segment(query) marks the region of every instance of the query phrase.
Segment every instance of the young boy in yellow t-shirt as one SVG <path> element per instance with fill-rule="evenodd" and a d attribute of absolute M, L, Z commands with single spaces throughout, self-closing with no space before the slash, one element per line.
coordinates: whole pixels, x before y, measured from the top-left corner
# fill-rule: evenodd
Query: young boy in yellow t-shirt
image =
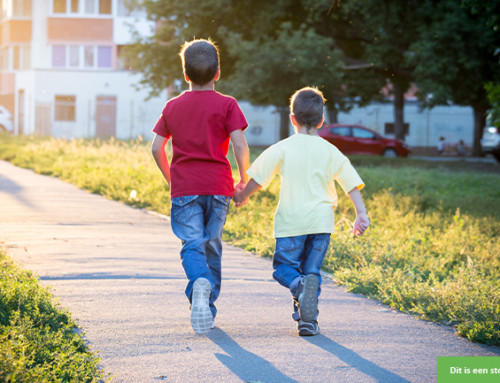
<path fill-rule="evenodd" d="M 276 247 L 273 259 L 273 278 L 290 290 L 294 301 L 294 311 L 291 317 L 297 321 L 299 336 L 312 336 L 320 333 L 317 320 L 321 278 L 320 271 L 330 239 L 330 234 L 334 232 L 334 210 L 337 205 L 337 197 L 334 181 L 338 182 L 354 204 L 357 216 L 354 225 L 354 234 L 361 236 L 370 224 L 360 191 L 365 185 L 347 158 L 335 147 L 317 135 L 317 131 L 323 123 L 323 111 L 325 99 L 319 89 L 307 87 L 299 90 L 292 96 L 290 106 L 291 112 L 290 117 L 296 134 L 271 146 L 260 155 L 247 172 L 251 179 L 243 190 L 237 190 L 234 195 L 236 206 L 243 206 L 253 193 L 268 186 L 275 174 L 280 174 L 282 179 L 280 198 L 274 219 L 274 235 L 276 239 Z"/>

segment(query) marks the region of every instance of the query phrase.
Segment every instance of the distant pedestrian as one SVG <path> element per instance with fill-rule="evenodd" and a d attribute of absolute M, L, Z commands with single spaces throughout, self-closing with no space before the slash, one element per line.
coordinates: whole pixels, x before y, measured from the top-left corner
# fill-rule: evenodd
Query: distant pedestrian
<path fill-rule="evenodd" d="M 202 334 L 215 327 L 214 319 L 217 311 L 214 303 L 218 297 L 221 286 L 221 266 L 222 244 L 221 237 L 231 199 L 235 188 L 229 161 L 226 157 L 231 140 L 240 175 L 240 189 L 247 181 L 246 171 L 249 165 L 249 151 L 243 132 L 248 126 L 247 122 L 235 99 L 215 91 L 215 82 L 220 78 L 219 53 L 214 43 L 208 40 L 194 40 L 184 44 L 180 53 L 185 79 L 190 84 L 190 90 L 167 102 L 153 130 L 156 135 L 152 145 L 153 156 L 171 190 L 171 224 L 174 234 L 182 240 L 181 259 L 188 281 L 185 292 L 191 305 L 191 323 L 195 333 Z M 170 165 L 164 147 L 172 137 L 173 156 Z"/>
<path fill-rule="evenodd" d="M 444 153 L 445 149 L 445 137 L 441 136 L 439 139 L 437 147 L 437 151 L 439 156 L 440 156 Z"/>
<path fill-rule="evenodd" d="M 458 144 L 457 145 L 457 152 L 459 156 L 465 156 L 466 152 L 466 149 L 465 144 L 463 140 L 460 140 Z"/>
<path fill-rule="evenodd" d="M 282 183 L 279 202 L 274 219 L 274 235 L 276 239 L 276 246 L 273 260 L 273 278 L 290 290 L 293 300 L 293 311 L 292 318 L 296 321 L 299 335 L 304 336 L 318 335 L 320 331 L 317 320 L 321 280 L 320 270 L 330 241 L 330 236 L 334 231 L 334 213 L 337 203 L 335 180 L 339 183 L 354 204 L 357 214 L 353 232 L 357 235 L 363 234 L 370 224 L 360 191 L 365 185 L 347 158 L 334 146 L 318 136 L 317 131 L 323 123 L 324 96 L 318 89 L 306 87 L 296 92 L 291 99 L 291 121 L 295 129 L 296 134 L 271 146 L 262 153 L 247 171 L 251 178 L 244 190 L 236 191 L 234 197 L 236 206 L 243 206 L 254 192 L 269 185 L 275 174 L 280 174 Z"/>

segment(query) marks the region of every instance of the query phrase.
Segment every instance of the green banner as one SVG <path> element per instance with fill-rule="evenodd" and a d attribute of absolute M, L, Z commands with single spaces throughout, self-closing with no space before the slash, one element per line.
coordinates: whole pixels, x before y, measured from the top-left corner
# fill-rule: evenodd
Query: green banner
<path fill-rule="evenodd" d="M 496 383 L 500 382 L 500 357 L 437 357 L 437 383 Z"/>

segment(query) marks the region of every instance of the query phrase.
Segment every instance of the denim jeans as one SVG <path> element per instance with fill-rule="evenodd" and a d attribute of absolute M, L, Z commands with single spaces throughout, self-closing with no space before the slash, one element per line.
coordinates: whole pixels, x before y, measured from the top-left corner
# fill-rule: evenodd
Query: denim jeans
<path fill-rule="evenodd" d="M 318 277 L 320 284 L 318 290 L 318 297 L 321 291 L 321 278 L 320 271 L 330 240 L 330 233 L 322 233 L 297 236 L 276 238 L 276 246 L 273 261 L 273 278 L 283 286 L 289 288 L 293 298 L 294 298 L 292 319 L 296 320 L 300 319 L 297 303 L 297 289 L 300 281 L 308 274 L 313 274 Z"/>
<path fill-rule="evenodd" d="M 171 224 L 173 232 L 182 241 L 181 258 L 183 267 L 188 279 L 188 283 L 185 292 L 190 302 L 194 282 L 201 277 L 205 278 L 210 281 L 212 288 L 210 300 L 210 308 L 215 319 L 217 309 L 214 304 L 219 294 L 221 285 L 221 266 L 222 244 L 221 238 L 231 198 L 226 196 L 216 195 L 192 195 L 173 198 L 171 210 Z"/>

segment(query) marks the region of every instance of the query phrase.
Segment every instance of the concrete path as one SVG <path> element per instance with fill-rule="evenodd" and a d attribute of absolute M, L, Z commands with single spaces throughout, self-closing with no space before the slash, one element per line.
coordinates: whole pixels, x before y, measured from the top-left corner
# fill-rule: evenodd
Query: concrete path
<path fill-rule="evenodd" d="M 115 377 L 114 382 L 307 382 L 436 382 L 436 356 L 499 356 L 500 349 L 477 345 L 456 336 L 451 328 L 417 320 L 355 294 L 348 293 L 328 280 L 325 284 L 320 302 L 320 323 L 322 335 L 310 338 L 299 338 L 291 317 L 291 300 L 287 291 L 271 279 L 271 262 L 226 245 L 223 257 L 223 287 L 218 303 L 217 327 L 207 336 L 196 336 L 190 326 L 188 304 L 184 294 L 186 280 L 179 261 L 180 242 L 173 236 L 167 219 L 83 191 L 60 180 L 35 174 L 0 160 L 0 241 L 14 259 L 39 275 L 44 285 L 50 285 L 63 306 L 67 306 L 84 331 L 92 349 L 100 352 L 102 368 Z"/>

